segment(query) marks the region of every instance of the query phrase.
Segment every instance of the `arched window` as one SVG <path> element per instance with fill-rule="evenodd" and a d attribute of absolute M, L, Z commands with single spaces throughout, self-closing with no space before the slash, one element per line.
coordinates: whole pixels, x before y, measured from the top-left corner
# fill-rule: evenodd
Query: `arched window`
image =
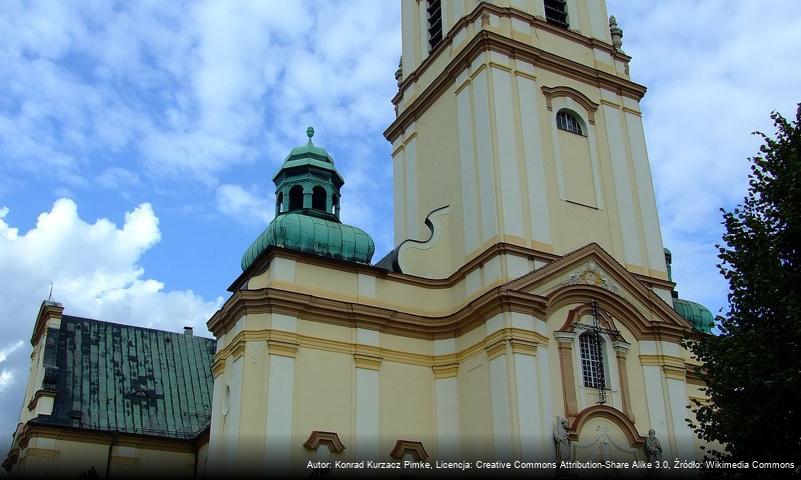
<path fill-rule="evenodd" d="M 580 355 L 583 375 L 584 386 L 592 388 L 605 388 L 606 384 L 604 368 L 603 349 L 603 340 L 598 334 L 587 331 L 580 335 L 579 340 Z"/>
<path fill-rule="evenodd" d="M 547 22 L 558 26 L 562 28 L 568 28 L 569 25 L 567 16 L 567 7 L 566 0 L 544 0 L 544 4 L 546 19 Z"/>
<path fill-rule="evenodd" d="M 312 208 L 317 210 L 326 211 L 326 193 L 325 189 L 319 186 L 315 186 L 312 191 Z"/>
<path fill-rule="evenodd" d="M 283 208 L 283 192 L 279 192 L 276 198 L 276 214 L 281 213 Z"/>
<path fill-rule="evenodd" d="M 332 201 L 332 213 L 333 213 L 338 216 L 339 214 L 339 197 L 336 195 L 334 195 Z"/>
<path fill-rule="evenodd" d="M 558 129 L 580 135 L 584 135 L 581 123 L 575 115 L 566 110 L 560 110 L 556 116 L 556 123 Z"/>
<path fill-rule="evenodd" d="M 303 208 L 303 188 L 299 185 L 295 185 L 290 189 L 289 194 L 289 206 L 288 210 L 291 211 Z"/>

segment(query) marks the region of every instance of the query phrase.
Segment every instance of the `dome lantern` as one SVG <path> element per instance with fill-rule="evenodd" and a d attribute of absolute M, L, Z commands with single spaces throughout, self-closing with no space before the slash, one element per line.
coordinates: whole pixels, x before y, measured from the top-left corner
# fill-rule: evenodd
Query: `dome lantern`
<path fill-rule="evenodd" d="M 292 149 L 273 179 L 276 186 L 276 198 L 275 217 L 265 230 L 248 248 L 242 258 L 241 266 L 244 271 L 251 266 L 262 252 L 273 246 L 290 249 L 341 260 L 369 264 L 375 249 L 374 241 L 367 233 L 353 226 L 342 224 L 340 220 L 340 190 L 345 181 L 335 167 L 333 159 L 325 149 L 313 144 L 314 128 L 309 126 L 306 131 L 308 139 L 306 144 Z"/>

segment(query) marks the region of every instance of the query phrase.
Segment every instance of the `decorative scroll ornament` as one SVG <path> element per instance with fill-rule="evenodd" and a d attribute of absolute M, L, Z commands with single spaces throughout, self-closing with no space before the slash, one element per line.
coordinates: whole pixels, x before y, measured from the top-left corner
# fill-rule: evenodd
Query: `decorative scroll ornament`
<path fill-rule="evenodd" d="M 620 291 L 619 287 L 608 278 L 593 260 L 590 260 L 567 278 L 561 285 L 563 286 L 581 284 L 597 286 L 608 290 L 619 295 Z"/>

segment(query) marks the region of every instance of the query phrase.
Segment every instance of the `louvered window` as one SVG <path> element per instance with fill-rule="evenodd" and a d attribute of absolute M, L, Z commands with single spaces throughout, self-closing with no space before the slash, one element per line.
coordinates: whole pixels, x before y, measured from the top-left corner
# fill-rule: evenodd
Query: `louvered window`
<path fill-rule="evenodd" d="M 427 3 L 428 29 L 429 47 L 429 51 L 433 50 L 442 40 L 442 23 L 441 0 L 428 0 Z"/>
<path fill-rule="evenodd" d="M 562 110 L 557 113 L 556 118 L 557 128 L 576 134 L 580 135 L 584 135 L 584 133 L 581 124 L 577 118 L 572 114 L 566 111 Z"/>
<path fill-rule="evenodd" d="M 605 383 L 604 366 L 602 351 L 602 340 L 598 335 L 586 332 L 579 336 L 579 343 L 584 385 L 585 387 L 596 388 L 605 388 L 606 382 Z"/>
<path fill-rule="evenodd" d="M 544 0 L 545 14 L 547 22 L 563 28 L 568 28 L 567 9 L 566 0 Z"/>

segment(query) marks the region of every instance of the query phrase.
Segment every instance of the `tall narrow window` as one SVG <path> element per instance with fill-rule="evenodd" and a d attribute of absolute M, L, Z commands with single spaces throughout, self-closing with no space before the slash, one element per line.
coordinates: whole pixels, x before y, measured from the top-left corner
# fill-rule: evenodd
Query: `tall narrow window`
<path fill-rule="evenodd" d="M 568 28 L 569 24 L 568 24 L 566 0 L 544 0 L 544 4 L 546 20 L 547 22 L 558 26 L 562 28 Z"/>
<path fill-rule="evenodd" d="M 429 43 L 429 51 L 431 51 L 442 41 L 442 23 L 441 0 L 428 0 L 427 3 L 428 33 Z"/>
<path fill-rule="evenodd" d="M 562 110 L 557 113 L 556 118 L 557 128 L 573 133 L 580 135 L 584 135 L 584 133 L 580 122 L 574 115 L 569 112 L 565 110 Z"/>
<path fill-rule="evenodd" d="M 580 335 L 579 340 L 580 354 L 582 367 L 584 386 L 592 388 L 605 388 L 606 385 L 602 349 L 603 340 L 596 334 L 590 332 L 586 332 Z"/>
<path fill-rule="evenodd" d="M 283 210 L 283 193 L 279 192 L 276 199 L 276 215 L 282 212 Z"/>

